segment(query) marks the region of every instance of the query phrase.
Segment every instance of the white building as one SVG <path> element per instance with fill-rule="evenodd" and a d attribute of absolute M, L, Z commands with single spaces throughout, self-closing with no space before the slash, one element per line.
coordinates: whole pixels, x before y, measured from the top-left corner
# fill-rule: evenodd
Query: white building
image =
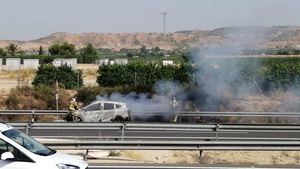
<path fill-rule="evenodd" d="M 67 59 L 63 58 L 59 58 L 57 59 L 53 59 L 55 60 L 51 63 L 56 67 L 57 67 L 65 65 L 69 66 L 73 69 L 77 69 L 77 58 L 73 58 Z"/>
<path fill-rule="evenodd" d="M 174 65 L 174 64 L 172 60 L 163 60 L 163 65 L 165 66 L 170 65 Z"/>
<path fill-rule="evenodd" d="M 109 60 L 109 64 L 112 65 L 116 64 L 115 63 L 115 60 Z"/>
<path fill-rule="evenodd" d="M 63 59 L 62 61 L 62 65 L 66 65 L 71 67 L 73 69 L 77 69 L 77 58 L 71 58 L 69 59 Z"/>
<path fill-rule="evenodd" d="M 39 65 L 39 59 L 23 59 L 23 69 L 38 69 Z"/>
<path fill-rule="evenodd" d="M 101 65 L 108 65 L 109 63 L 109 59 L 98 59 L 100 60 L 96 60 L 96 64 Z"/>
<path fill-rule="evenodd" d="M 128 64 L 128 59 L 124 58 L 119 58 L 115 59 L 115 64 L 120 65 L 124 65 Z"/>
<path fill-rule="evenodd" d="M 21 59 L 19 58 L 6 58 L 6 63 L 5 70 L 9 71 L 13 71 L 20 70 L 21 66 Z"/>
<path fill-rule="evenodd" d="M 0 72 L 2 69 L 2 65 L 3 61 L 2 63 L 3 59 L 1 57 L 0 59 Z"/>

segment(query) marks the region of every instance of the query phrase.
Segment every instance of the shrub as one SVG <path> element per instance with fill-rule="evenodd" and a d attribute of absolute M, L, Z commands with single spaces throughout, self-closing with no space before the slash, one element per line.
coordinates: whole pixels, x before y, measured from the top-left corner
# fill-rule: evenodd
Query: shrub
<path fill-rule="evenodd" d="M 36 73 L 36 75 L 32 83 L 35 86 L 43 85 L 52 86 L 56 83 L 56 79 L 57 80 L 60 86 L 67 89 L 74 89 L 78 87 L 82 87 L 83 85 L 82 73 L 80 70 L 74 71 L 76 70 L 72 70 L 72 68 L 66 65 L 60 66 L 61 67 L 56 67 L 50 64 L 42 64 L 38 69 Z"/>
<path fill-rule="evenodd" d="M 27 110 L 36 109 L 56 109 L 56 105 L 55 94 L 56 92 L 53 87 L 49 86 L 40 86 L 32 88 L 33 87 L 24 86 L 22 87 L 18 87 L 14 89 L 11 89 L 5 101 L 8 110 L 9 109 Z M 58 94 L 59 92 L 59 108 L 62 109 L 67 109 L 71 96 L 69 92 L 63 89 L 59 89 Z"/>
<path fill-rule="evenodd" d="M 13 89 L 11 89 L 6 99 L 5 100 L 6 105 L 6 109 L 17 110 L 47 110 L 56 109 L 55 91 L 53 89 L 55 88 L 48 86 L 39 86 L 34 88 L 26 86 L 22 87 L 20 87 Z M 71 96 L 69 92 L 63 89 L 59 89 L 59 97 L 58 104 L 59 102 L 58 108 L 61 109 L 67 109 L 68 107 Z M 31 116 L 26 116 L 13 115 L 9 116 L 5 116 L 7 120 L 3 119 L 6 121 L 27 121 L 25 122 L 31 121 Z M 36 121 L 50 121 L 57 120 L 58 116 L 40 115 L 35 117 Z"/>

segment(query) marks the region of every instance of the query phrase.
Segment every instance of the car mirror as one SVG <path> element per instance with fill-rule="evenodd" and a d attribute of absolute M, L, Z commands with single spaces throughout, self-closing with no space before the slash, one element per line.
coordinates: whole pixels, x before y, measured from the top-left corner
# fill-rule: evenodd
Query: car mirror
<path fill-rule="evenodd" d="M 1 154 L 1 160 L 6 160 L 15 158 L 14 157 L 14 155 L 10 152 L 5 152 Z"/>

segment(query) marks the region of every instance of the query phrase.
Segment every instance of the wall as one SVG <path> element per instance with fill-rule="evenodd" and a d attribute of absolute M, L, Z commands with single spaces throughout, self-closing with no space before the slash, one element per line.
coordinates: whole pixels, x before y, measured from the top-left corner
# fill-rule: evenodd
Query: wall
<path fill-rule="evenodd" d="M 5 70 L 10 71 L 20 70 L 21 66 L 21 59 L 19 58 L 6 58 L 6 65 Z"/>
<path fill-rule="evenodd" d="M 37 69 L 39 65 L 39 60 L 37 59 L 24 59 L 23 62 L 23 69 Z"/>

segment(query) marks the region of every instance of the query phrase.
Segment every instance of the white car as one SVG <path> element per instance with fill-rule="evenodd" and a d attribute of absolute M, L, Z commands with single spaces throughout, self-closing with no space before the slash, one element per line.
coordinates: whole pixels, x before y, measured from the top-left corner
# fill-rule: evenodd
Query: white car
<path fill-rule="evenodd" d="M 13 127 L 6 124 L 0 123 L 0 154 L 1 158 L 0 163 L 0 168 L 3 169 L 88 169 L 88 164 L 84 161 L 78 158 L 66 154 L 60 153 L 54 150 L 48 148 L 32 138 L 28 136 L 22 132 L 13 128 Z"/>
<path fill-rule="evenodd" d="M 125 103 L 121 102 L 105 101 L 96 101 L 81 109 L 74 112 L 75 116 L 73 119 L 76 119 L 73 121 L 93 122 L 102 122 L 121 121 L 125 121 L 129 120 L 129 114 L 128 109 Z"/>

